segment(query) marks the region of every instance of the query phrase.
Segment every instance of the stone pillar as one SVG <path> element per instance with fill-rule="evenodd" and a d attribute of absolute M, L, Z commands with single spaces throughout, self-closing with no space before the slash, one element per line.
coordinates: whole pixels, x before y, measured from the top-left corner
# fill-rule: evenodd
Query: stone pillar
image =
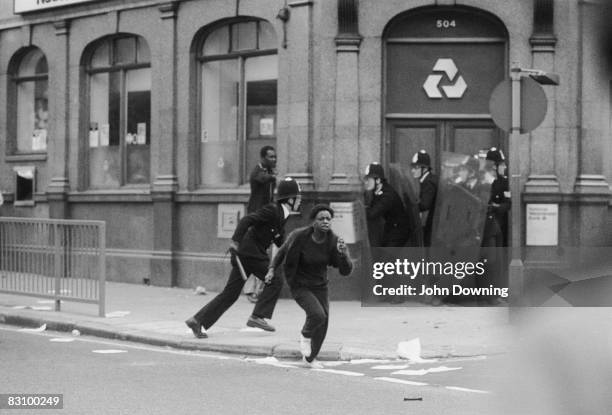
<path fill-rule="evenodd" d="M 47 58 L 54 64 L 50 65 L 49 82 L 50 100 L 49 107 L 54 113 L 50 115 L 54 121 L 53 129 L 49 131 L 48 144 L 48 164 L 51 176 L 46 192 L 49 205 L 49 217 L 60 219 L 69 218 L 67 195 L 69 190 L 68 167 L 69 141 L 69 123 L 70 117 L 69 98 L 70 94 L 69 79 L 70 58 L 69 53 L 70 22 L 66 20 L 54 22 L 56 38 L 59 46 L 55 56 Z"/>
<path fill-rule="evenodd" d="M 608 117 L 601 103 L 607 99 L 607 91 L 601 89 L 601 80 L 606 79 L 603 72 L 604 66 L 598 48 L 598 31 L 593 29 L 599 22 L 602 10 L 600 4 L 580 0 L 578 4 L 578 58 L 577 127 L 577 163 L 578 169 L 574 190 L 580 203 L 578 215 L 580 234 L 576 244 L 584 246 L 598 245 L 604 242 L 607 222 L 607 213 L 610 194 L 610 187 L 603 174 L 603 135 Z"/>
<path fill-rule="evenodd" d="M 313 89 L 313 66 L 312 57 L 313 51 L 312 30 L 313 0 L 301 0 L 288 3 L 290 10 L 290 19 L 287 25 L 287 39 L 290 52 L 287 57 L 291 61 L 284 67 L 288 72 L 288 85 L 289 90 L 287 106 L 288 120 L 286 133 L 287 143 L 280 148 L 286 149 L 287 175 L 295 178 L 300 184 L 303 191 L 314 190 L 314 184 L 312 170 Z M 278 156 L 283 157 L 282 151 Z"/>
<path fill-rule="evenodd" d="M 156 123 L 152 130 L 157 132 L 153 138 L 152 149 L 152 166 L 157 166 L 152 172 L 154 179 L 151 192 L 154 206 L 153 210 L 154 234 L 154 250 L 151 262 L 151 284 L 161 286 L 176 286 L 176 271 L 174 261 L 174 255 L 176 235 L 177 230 L 174 197 L 178 187 L 178 182 L 176 174 L 176 123 L 177 93 L 176 88 L 177 34 L 176 21 L 178 5 L 178 0 L 159 5 L 160 19 L 158 27 L 161 42 L 158 51 L 163 56 L 167 57 L 167 65 L 160 65 L 153 69 L 153 79 L 159 81 L 155 86 L 157 93 L 156 107 L 152 108 L 152 123 Z"/>
<path fill-rule="evenodd" d="M 525 185 L 525 193 L 558 193 L 560 189 L 556 171 L 555 159 L 556 149 L 556 105 L 557 87 L 543 85 L 548 101 L 547 113 L 543 123 L 531 133 L 530 142 L 530 172 Z M 532 51 L 532 62 L 531 67 L 549 72 L 555 72 L 555 47 L 557 40 L 551 32 L 542 34 L 534 34 L 530 40 Z"/>
<path fill-rule="evenodd" d="M 356 0 L 338 0 L 338 19 L 339 33 L 335 40 L 337 57 L 335 83 L 336 87 L 335 96 L 335 102 L 333 172 L 330 184 L 330 190 L 345 191 L 353 191 L 360 188 L 358 142 L 359 144 L 359 113 L 360 109 L 359 88 L 359 48 L 362 39 L 358 32 L 358 13 Z"/>

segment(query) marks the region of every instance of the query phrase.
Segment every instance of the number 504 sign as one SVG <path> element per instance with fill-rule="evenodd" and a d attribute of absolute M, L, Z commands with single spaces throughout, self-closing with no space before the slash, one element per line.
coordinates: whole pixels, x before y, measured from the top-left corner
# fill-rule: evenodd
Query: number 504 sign
<path fill-rule="evenodd" d="M 450 20 L 446 19 L 437 19 L 436 22 L 436 28 L 443 29 L 455 28 L 457 25 L 455 20 L 454 19 Z"/>

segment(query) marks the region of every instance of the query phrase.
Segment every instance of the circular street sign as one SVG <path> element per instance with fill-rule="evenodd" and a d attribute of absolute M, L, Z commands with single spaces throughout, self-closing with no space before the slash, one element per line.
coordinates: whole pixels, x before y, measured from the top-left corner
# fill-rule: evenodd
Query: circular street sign
<path fill-rule="evenodd" d="M 541 85 L 529 77 L 521 77 L 521 118 L 520 133 L 526 133 L 538 127 L 545 118 L 547 111 L 547 100 L 546 95 Z M 489 109 L 494 122 L 498 127 L 509 133 L 512 125 L 511 80 L 504 80 L 496 86 L 491 96 L 489 103 Z"/>

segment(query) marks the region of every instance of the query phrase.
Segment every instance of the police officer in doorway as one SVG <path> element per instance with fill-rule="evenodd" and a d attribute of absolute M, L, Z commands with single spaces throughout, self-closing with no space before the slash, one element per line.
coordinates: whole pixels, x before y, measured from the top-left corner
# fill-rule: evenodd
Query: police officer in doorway
<path fill-rule="evenodd" d="M 502 151 L 492 146 L 487 152 L 485 170 L 489 172 L 485 178 L 491 185 L 486 217 L 482 240 L 483 258 L 487 260 L 485 267 L 486 279 L 479 280 L 485 285 L 505 286 L 505 252 L 500 248 L 506 245 L 507 231 L 508 227 L 507 222 L 508 214 L 511 204 L 508 180 L 504 175 L 506 166 L 505 158 Z M 486 305 L 495 305 L 499 302 L 493 297 L 485 297 L 480 299 L 480 303 Z"/>
<path fill-rule="evenodd" d="M 425 150 L 421 150 L 415 153 L 411 161 L 411 170 L 413 177 L 419 181 L 420 185 L 420 194 L 419 209 L 421 213 L 422 222 L 424 223 L 423 231 L 424 237 L 424 244 L 426 247 L 431 246 L 431 242 L 434 214 L 438 184 L 438 178 L 433 172 L 431 166 L 431 160 L 429 155 Z"/>
<path fill-rule="evenodd" d="M 366 169 L 364 179 L 366 194 L 366 217 L 369 223 L 374 222 L 382 218 L 384 221 L 383 232 L 379 246 L 384 247 L 403 247 L 407 242 L 410 232 L 408 217 L 401 199 L 399 195 L 396 191 L 386 180 L 383 167 L 378 163 L 369 163 Z"/>

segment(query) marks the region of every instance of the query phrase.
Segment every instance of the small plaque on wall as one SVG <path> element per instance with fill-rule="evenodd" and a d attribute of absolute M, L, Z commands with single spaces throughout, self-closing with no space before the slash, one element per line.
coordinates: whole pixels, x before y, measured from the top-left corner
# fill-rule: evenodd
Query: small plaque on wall
<path fill-rule="evenodd" d="M 244 204 L 218 204 L 218 231 L 217 236 L 220 238 L 231 238 L 235 230 L 239 220 L 245 215 L 245 208 Z"/>
<path fill-rule="evenodd" d="M 526 242 L 527 246 L 554 246 L 558 245 L 558 204 L 526 204 Z"/>

